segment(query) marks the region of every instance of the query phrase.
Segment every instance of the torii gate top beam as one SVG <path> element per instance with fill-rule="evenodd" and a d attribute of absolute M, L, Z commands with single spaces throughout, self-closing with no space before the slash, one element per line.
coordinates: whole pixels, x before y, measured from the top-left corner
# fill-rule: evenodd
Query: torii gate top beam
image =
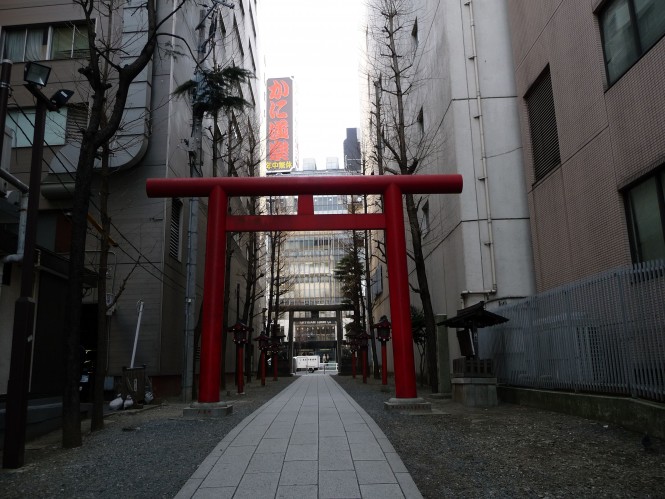
<path fill-rule="evenodd" d="M 347 194 L 382 194 L 391 185 L 397 186 L 402 193 L 415 194 L 432 194 L 461 193 L 463 184 L 462 176 L 457 174 L 447 175 L 395 175 L 373 176 L 343 176 L 309 177 L 305 176 L 253 177 L 236 177 L 147 179 L 146 190 L 149 197 L 166 197 L 187 196 L 207 197 L 215 187 L 220 187 L 229 196 L 273 196 Z"/>

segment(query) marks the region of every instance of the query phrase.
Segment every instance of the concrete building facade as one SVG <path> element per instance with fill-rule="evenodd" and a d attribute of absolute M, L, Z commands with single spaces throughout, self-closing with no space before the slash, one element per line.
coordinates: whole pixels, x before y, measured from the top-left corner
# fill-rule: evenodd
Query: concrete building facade
<path fill-rule="evenodd" d="M 111 251 L 108 277 L 109 301 L 123 290 L 109 317 L 108 376 L 118 376 L 133 356 L 134 335 L 138 335 L 134 365 L 144 365 L 157 390 L 164 394 L 178 394 L 184 361 L 183 332 L 185 325 L 185 279 L 187 271 L 189 204 L 186 199 L 148 199 L 145 194 L 146 178 L 190 177 L 190 162 L 197 149 L 192 132 L 191 96 L 177 98 L 172 94 L 178 86 L 194 78 L 197 57 L 205 68 L 234 64 L 254 72 L 257 77 L 239 89 L 240 94 L 255 107 L 248 115 L 221 113 L 217 122 L 208 116 L 204 117 L 199 175 L 224 177 L 233 168 L 238 175 L 243 173 L 230 154 L 241 155 L 239 145 L 253 114 L 261 121 L 263 97 L 256 0 L 238 0 L 232 10 L 218 3 L 212 8 L 189 3 L 168 18 L 161 30 L 174 36 L 159 36 L 159 46 L 147 68 L 132 84 L 122 126 L 112 141 L 110 200 L 109 210 L 113 224 L 110 237 L 118 244 Z M 29 173 L 31 131 L 22 136 L 23 113 L 33 106 L 32 99 L 22 86 L 23 61 L 34 60 L 53 67 L 46 92 L 68 87 L 76 91 L 67 108 L 48 125 L 41 190 L 38 241 L 41 251 L 66 259 L 68 251 L 68 217 L 80 133 L 76 127 L 87 123 L 88 89 L 77 69 L 85 65 L 87 53 L 78 28 L 84 17 L 79 5 L 67 0 L 52 2 L 30 0 L 21 2 L 4 2 L 0 9 L 0 29 L 5 57 L 15 57 L 11 85 L 14 92 L 8 112 L 18 118 L 12 121 L 16 133 L 9 171 L 24 181 Z M 32 371 L 52 380 L 33 392 L 41 394 L 60 394 L 62 345 L 61 314 L 63 293 L 57 287 L 44 297 L 39 291 Z M 97 38 L 111 34 L 123 45 L 122 58 L 130 58 L 144 38 L 146 26 L 142 3 L 127 0 L 108 16 L 100 11 L 94 19 Z M 5 392 L 10 350 L 3 347 L 11 340 L 11 319 L 19 272 L 3 279 L 1 310 L 0 394 Z M 92 283 L 86 291 L 82 340 L 87 348 L 95 348 L 97 293 Z M 204 199 L 199 204 L 198 230 L 199 242 L 195 311 L 197 317 L 203 282 L 203 260 L 207 207 Z M 93 223 L 99 219 L 96 182 L 93 198 L 86 265 L 94 273 L 99 261 L 99 234 Z M 240 275 L 245 253 L 236 237 L 231 276 Z M 159 20 L 169 16 L 175 4 L 171 2 L 157 2 Z M 7 235 L 16 232 L 16 220 L 3 220 Z M 65 53 L 65 36 L 68 29 L 70 51 Z M 46 366 L 38 361 L 40 357 L 53 359 Z M 38 283 L 49 273 L 39 269 Z M 234 301 L 230 302 L 231 316 L 236 317 Z M 140 324 L 137 311 L 141 302 L 143 306 Z M 227 369 L 234 370 L 229 359 Z"/>
<path fill-rule="evenodd" d="M 404 88 L 410 90 L 404 101 L 407 123 L 415 125 L 406 132 L 417 139 L 421 159 L 416 174 L 460 173 L 464 179 L 464 191 L 459 195 L 431 196 L 420 199 L 419 214 L 430 290 L 435 313 L 451 317 L 460 309 L 484 300 L 494 307 L 535 292 L 529 216 L 521 151 L 521 143 L 506 1 L 421 0 L 414 2 L 395 2 L 401 12 L 395 20 L 402 26 L 398 49 L 405 69 Z M 367 63 L 363 76 L 363 156 L 375 174 L 391 174 L 390 151 L 386 146 L 377 148 L 377 120 L 377 109 L 390 120 L 393 115 L 385 104 L 386 92 L 378 90 L 391 84 L 395 77 L 388 72 L 376 73 L 377 53 L 386 53 L 386 47 L 377 50 L 371 35 L 372 26 L 381 28 L 388 22 L 372 8 L 379 2 L 370 2 L 368 14 Z M 386 298 L 389 292 L 382 264 L 373 259 L 374 279 L 372 286 L 378 308 L 383 303 L 384 311 L 374 314 L 388 313 Z M 450 359 L 460 356 L 455 332 L 451 330 L 448 338 Z M 413 294 L 411 302 L 418 307 L 418 298 Z"/>

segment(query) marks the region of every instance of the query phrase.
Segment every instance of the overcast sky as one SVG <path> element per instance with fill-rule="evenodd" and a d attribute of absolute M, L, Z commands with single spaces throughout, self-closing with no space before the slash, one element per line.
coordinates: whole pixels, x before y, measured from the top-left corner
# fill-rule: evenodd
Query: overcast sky
<path fill-rule="evenodd" d="M 346 128 L 359 128 L 358 66 L 359 62 L 359 27 L 364 2 L 360 0 L 265 0 L 260 5 L 260 29 L 263 53 L 266 63 L 266 78 L 293 76 L 298 140 L 300 151 L 299 158 L 316 157 L 318 169 L 325 167 L 325 157 L 338 156 L 341 167 L 343 163 L 343 141 L 346 136 Z"/>

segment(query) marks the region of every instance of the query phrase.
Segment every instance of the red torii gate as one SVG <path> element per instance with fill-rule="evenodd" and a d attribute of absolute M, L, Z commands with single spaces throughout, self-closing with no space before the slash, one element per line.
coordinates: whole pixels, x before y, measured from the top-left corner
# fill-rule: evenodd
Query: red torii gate
<path fill-rule="evenodd" d="M 334 176 L 330 177 L 285 176 L 250 178 L 203 178 L 147 179 L 146 190 L 149 197 L 209 197 L 203 300 L 199 403 L 212 403 L 220 401 L 220 374 L 225 270 L 226 232 L 269 231 L 359 230 L 378 229 L 385 231 L 385 239 L 393 332 L 393 347 L 396 399 L 412 399 L 417 397 L 410 310 L 410 303 L 402 193 L 416 194 L 461 193 L 463 184 L 462 175 L 445 175 Z M 313 195 L 355 195 L 378 194 L 383 195 L 384 213 L 358 214 L 314 214 Z M 228 198 L 235 196 L 298 196 L 298 211 L 296 215 L 228 215 Z"/>

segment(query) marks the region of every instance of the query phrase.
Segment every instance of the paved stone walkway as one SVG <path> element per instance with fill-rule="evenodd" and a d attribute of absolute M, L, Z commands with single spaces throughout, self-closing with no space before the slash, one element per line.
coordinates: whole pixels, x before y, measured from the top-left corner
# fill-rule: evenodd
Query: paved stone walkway
<path fill-rule="evenodd" d="M 288 498 L 307 499 L 342 498 L 423 498 L 394 448 L 373 420 L 334 380 L 334 375 L 310 374 L 302 376 L 259 409 L 246 418 L 220 442 L 178 493 L 177 498 Z"/>

